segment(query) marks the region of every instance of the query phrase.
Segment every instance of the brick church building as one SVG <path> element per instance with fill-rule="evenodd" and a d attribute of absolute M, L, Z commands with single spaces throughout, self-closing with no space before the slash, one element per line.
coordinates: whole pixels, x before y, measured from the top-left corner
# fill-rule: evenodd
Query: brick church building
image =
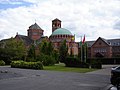
<path fill-rule="evenodd" d="M 81 48 L 79 44 L 80 44 L 79 42 L 75 42 L 75 37 L 70 31 L 66 29 L 61 27 L 61 20 L 60 20 L 56 18 L 57 19 L 52 20 L 52 30 L 51 28 L 52 34 L 48 37 L 49 36 L 44 36 L 44 30 L 36 23 L 30 26 L 29 27 L 27 31 L 28 32 L 27 36 L 21 35 L 20 35 L 17 33 L 15 37 L 18 41 L 19 40 L 23 41 L 26 46 L 27 47 L 28 47 L 32 44 L 37 45 L 39 44 L 45 39 L 52 42 L 55 50 L 58 50 L 60 46 L 62 41 L 65 40 L 66 40 L 66 44 L 68 47 L 68 53 L 74 55 L 78 55 L 80 51 Z M 86 41 L 87 45 L 87 57 L 90 58 L 95 58 L 99 56 L 106 58 L 119 57 L 120 57 L 120 39 L 105 39 L 100 37 L 95 41 Z M 5 42 L 5 40 L 1 40 L 0 42 Z"/>
<path fill-rule="evenodd" d="M 57 19 L 52 20 L 52 35 L 51 33 L 50 37 L 44 36 L 43 31 L 44 33 L 44 30 L 40 28 L 40 26 L 36 23 L 30 26 L 28 30 L 27 29 L 28 35 L 29 36 L 20 35 L 18 34 L 14 37 L 18 40 L 22 40 L 28 48 L 31 44 L 35 44 L 36 45 L 42 42 L 42 40 L 46 39 L 47 40 L 51 41 L 53 44 L 54 49 L 57 50 L 58 50 L 61 44 L 65 39 L 66 41 L 66 43 L 68 47 L 68 53 L 74 55 L 78 55 L 78 44 L 79 43 L 75 42 L 75 37 L 69 30 L 62 28 L 61 27 L 61 20 L 60 20 L 56 18 Z"/>

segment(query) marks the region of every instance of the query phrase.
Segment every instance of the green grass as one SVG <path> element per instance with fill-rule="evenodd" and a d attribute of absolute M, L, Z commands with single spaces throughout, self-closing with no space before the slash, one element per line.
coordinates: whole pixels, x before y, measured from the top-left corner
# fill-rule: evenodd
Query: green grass
<path fill-rule="evenodd" d="M 77 68 L 65 67 L 65 65 L 63 64 L 57 64 L 59 65 L 49 66 L 44 66 L 44 70 L 58 71 L 69 72 L 73 72 L 84 73 L 94 71 L 98 69 L 94 69 L 84 68 Z"/>

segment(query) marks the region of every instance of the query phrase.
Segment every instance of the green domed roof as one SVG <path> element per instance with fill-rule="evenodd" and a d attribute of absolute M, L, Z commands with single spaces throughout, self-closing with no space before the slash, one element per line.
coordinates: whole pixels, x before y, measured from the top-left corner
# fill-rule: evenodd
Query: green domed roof
<path fill-rule="evenodd" d="M 68 30 L 63 28 L 59 28 L 55 30 L 52 34 L 53 35 L 72 35 L 72 33 Z"/>

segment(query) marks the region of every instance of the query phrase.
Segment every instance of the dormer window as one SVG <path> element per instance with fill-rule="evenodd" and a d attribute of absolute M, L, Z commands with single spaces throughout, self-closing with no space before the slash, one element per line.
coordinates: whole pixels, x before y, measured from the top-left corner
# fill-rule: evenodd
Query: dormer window
<path fill-rule="evenodd" d="M 111 45 L 111 42 L 108 42 L 109 45 Z"/>

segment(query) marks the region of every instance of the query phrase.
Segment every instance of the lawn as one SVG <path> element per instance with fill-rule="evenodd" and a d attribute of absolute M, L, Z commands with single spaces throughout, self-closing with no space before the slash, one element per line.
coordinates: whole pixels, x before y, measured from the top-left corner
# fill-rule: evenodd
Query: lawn
<path fill-rule="evenodd" d="M 44 70 L 58 71 L 70 72 L 74 72 L 83 73 L 89 72 L 97 70 L 98 69 L 94 69 L 84 68 L 77 68 L 65 67 L 65 65 L 63 64 L 56 64 L 58 65 L 50 66 L 44 66 Z"/>

